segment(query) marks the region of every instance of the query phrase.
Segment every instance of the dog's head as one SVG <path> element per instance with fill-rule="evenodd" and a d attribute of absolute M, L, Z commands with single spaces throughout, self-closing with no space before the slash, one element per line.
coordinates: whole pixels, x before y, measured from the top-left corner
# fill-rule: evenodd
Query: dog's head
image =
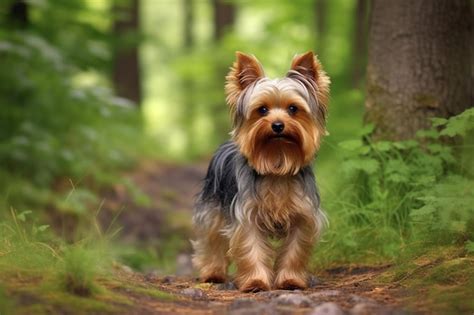
<path fill-rule="evenodd" d="M 227 77 L 226 88 L 227 102 L 230 107 L 233 124 L 232 135 L 242 154 L 248 159 L 249 163 L 259 174 L 266 175 L 270 174 L 279 175 L 295 174 L 304 166 L 311 162 L 320 145 L 321 138 L 325 133 L 325 129 L 330 81 L 317 58 L 311 51 L 294 57 L 289 71 L 285 77 L 278 79 L 270 79 L 265 77 L 263 69 L 259 61 L 253 56 L 237 52 L 237 58 Z"/>

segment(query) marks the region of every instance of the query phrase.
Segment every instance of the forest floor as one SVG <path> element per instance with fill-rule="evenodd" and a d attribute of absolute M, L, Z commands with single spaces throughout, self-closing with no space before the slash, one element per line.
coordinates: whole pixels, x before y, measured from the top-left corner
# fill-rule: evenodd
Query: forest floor
<path fill-rule="evenodd" d="M 181 165 L 152 162 L 145 162 L 135 171 L 125 175 L 141 189 L 142 193 L 135 192 L 135 197 L 124 185 L 118 185 L 104 193 L 105 201 L 100 220 L 106 227 L 116 216 L 118 225 L 123 227 L 119 241 L 122 246 L 147 243 L 158 250 L 158 256 L 171 257 L 174 271 L 144 268 L 139 273 L 126 264 L 115 263 L 109 276 L 97 279 L 100 288 L 95 294 L 88 296 L 65 294 L 38 294 L 32 285 L 39 280 L 13 274 L 10 283 L 15 283 L 14 287 L 7 285 L 6 289 L 16 296 L 17 314 L 49 313 L 62 314 L 102 314 L 106 313 L 123 314 L 332 314 L 427 314 L 440 313 L 435 310 L 429 297 L 415 301 L 413 292 L 399 282 L 382 280 L 393 271 L 390 265 L 365 266 L 356 264 L 349 266 L 334 266 L 325 270 L 317 270 L 310 280 L 310 289 L 291 291 L 277 290 L 254 293 L 242 293 L 236 289 L 231 280 L 224 284 L 208 284 L 199 282 L 191 265 L 191 250 L 189 241 L 192 237 L 191 220 L 193 201 L 206 170 L 207 162 L 190 165 Z"/>
<path fill-rule="evenodd" d="M 289 291 L 279 290 L 255 293 L 242 293 L 237 290 L 231 281 L 225 284 L 212 284 L 200 283 L 193 273 L 190 261 L 191 250 L 188 241 L 192 236 L 191 225 L 192 205 L 207 166 L 207 162 L 190 165 L 178 165 L 150 162 L 142 164 L 139 170 L 128 175 L 131 179 L 150 199 L 146 205 L 135 205 L 123 187 L 117 186 L 109 193 L 106 205 L 106 209 L 117 209 L 125 204 L 129 211 L 124 211 L 118 218 L 119 225 L 124 226 L 122 237 L 128 241 L 150 241 L 154 238 L 165 238 L 171 235 L 179 235 L 184 242 L 176 259 L 176 272 L 172 275 L 164 275 L 159 271 L 152 270 L 146 273 L 134 272 L 127 267 L 116 269 L 116 276 L 124 285 L 109 286 L 116 292 L 126 296 L 133 301 L 133 306 L 124 311 L 132 313 L 165 313 L 200 314 L 305 314 L 314 309 L 319 310 L 314 314 L 342 314 L 347 311 L 353 314 L 383 314 L 402 313 L 401 308 L 404 292 L 397 286 L 378 283 L 374 280 L 390 266 L 340 266 L 320 272 L 310 280 L 311 287 L 304 291 Z"/>

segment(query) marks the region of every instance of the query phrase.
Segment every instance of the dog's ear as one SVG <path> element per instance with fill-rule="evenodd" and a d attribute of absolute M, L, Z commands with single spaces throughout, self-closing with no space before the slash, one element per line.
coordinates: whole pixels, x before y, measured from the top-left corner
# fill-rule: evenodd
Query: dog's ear
<path fill-rule="evenodd" d="M 257 80 L 264 77 L 264 71 L 259 61 L 254 56 L 245 54 L 241 52 L 236 52 L 236 60 L 230 70 L 230 71 L 226 77 L 226 86 L 225 84 L 226 98 L 227 102 L 232 110 L 236 106 L 237 100 L 244 89 Z"/>
<path fill-rule="evenodd" d="M 307 78 L 315 81 L 316 82 L 318 81 L 319 75 L 322 70 L 321 64 L 317 58 L 311 50 L 307 52 L 302 54 L 295 55 L 292 61 L 291 65 L 291 69 L 289 75 L 291 74 L 292 70 L 297 72 L 301 74 Z"/>
<path fill-rule="evenodd" d="M 322 66 L 318 59 L 311 51 L 305 53 L 297 55 L 293 58 L 290 71 L 288 72 L 287 76 L 296 79 L 300 79 L 302 74 L 304 79 L 308 80 L 314 84 L 315 84 L 315 91 L 318 102 L 326 108 L 328 104 L 329 90 L 330 80 L 326 73 L 322 68 Z"/>

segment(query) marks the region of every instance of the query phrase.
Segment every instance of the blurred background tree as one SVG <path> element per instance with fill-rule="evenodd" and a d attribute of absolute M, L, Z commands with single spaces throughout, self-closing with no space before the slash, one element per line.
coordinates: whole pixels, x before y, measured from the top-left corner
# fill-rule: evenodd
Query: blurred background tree
<path fill-rule="evenodd" d="M 114 20 L 113 25 L 113 30 L 116 44 L 114 48 L 113 69 L 113 80 L 116 93 L 120 96 L 128 99 L 134 102 L 137 106 L 140 105 L 142 99 L 141 92 L 141 81 L 139 55 L 138 51 L 140 40 L 140 35 L 139 0 L 132 0 L 130 1 L 125 0 L 113 2 L 112 15 Z"/>

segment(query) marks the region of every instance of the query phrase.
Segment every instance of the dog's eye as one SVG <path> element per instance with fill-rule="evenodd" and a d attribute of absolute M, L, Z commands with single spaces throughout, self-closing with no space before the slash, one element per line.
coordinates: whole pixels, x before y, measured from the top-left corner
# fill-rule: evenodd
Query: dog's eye
<path fill-rule="evenodd" d="M 288 107 L 288 113 L 291 115 L 297 114 L 295 113 L 298 111 L 298 107 L 295 105 L 293 104 Z"/>
<path fill-rule="evenodd" d="M 266 106 L 260 106 L 258 109 L 259 114 L 261 114 L 263 116 L 267 115 L 269 110 Z"/>

